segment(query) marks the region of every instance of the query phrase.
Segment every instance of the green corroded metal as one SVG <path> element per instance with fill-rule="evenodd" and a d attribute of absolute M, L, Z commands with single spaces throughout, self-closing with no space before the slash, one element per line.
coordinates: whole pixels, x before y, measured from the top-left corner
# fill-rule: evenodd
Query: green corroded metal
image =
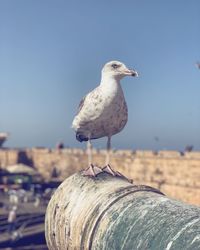
<path fill-rule="evenodd" d="M 80 249 L 81 250 L 131 250 L 137 249 L 144 250 L 148 249 L 157 250 L 170 250 L 189 249 L 193 250 L 200 249 L 200 208 L 182 203 L 164 196 L 159 190 L 146 186 L 141 186 L 130 184 L 126 179 L 115 177 L 105 173 L 100 174 L 94 178 L 82 176 L 80 172 L 66 179 L 60 186 L 59 186 L 49 203 L 46 214 L 45 225 L 45 231 L 47 243 L 50 250 Z"/>

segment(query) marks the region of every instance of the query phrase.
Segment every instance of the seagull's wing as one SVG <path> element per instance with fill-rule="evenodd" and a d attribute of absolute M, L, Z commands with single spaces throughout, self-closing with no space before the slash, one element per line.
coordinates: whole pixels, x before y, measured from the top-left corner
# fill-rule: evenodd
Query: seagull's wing
<path fill-rule="evenodd" d="M 99 98 L 98 100 L 100 93 L 98 86 L 97 88 L 96 88 L 85 96 L 81 101 L 78 107 L 78 112 L 76 115 L 72 124 L 72 127 L 78 127 L 82 126 L 87 123 L 93 121 L 97 118 L 98 118 L 101 113 L 99 109 L 97 113 L 97 105 Z"/>
<path fill-rule="evenodd" d="M 84 101 L 85 101 L 87 95 L 83 97 L 79 104 L 77 114 L 80 112 L 84 105 Z"/>
<path fill-rule="evenodd" d="M 88 112 L 92 111 L 93 111 L 92 113 L 94 112 L 96 105 L 97 101 L 98 103 L 98 99 L 100 92 L 99 94 L 99 89 L 98 87 L 96 88 L 90 92 L 84 97 L 82 99 L 79 104 L 78 109 L 77 115 L 82 115 L 80 114 L 86 111 L 86 109 L 87 109 L 89 117 L 90 117 L 90 116 Z"/>

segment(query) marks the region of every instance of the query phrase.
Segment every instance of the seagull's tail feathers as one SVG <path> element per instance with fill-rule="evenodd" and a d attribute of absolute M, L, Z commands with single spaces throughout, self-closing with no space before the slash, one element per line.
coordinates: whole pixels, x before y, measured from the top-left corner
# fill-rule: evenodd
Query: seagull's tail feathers
<path fill-rule="evenodd" d="M 80 142 L 84 141 L 88 141 L 90 139 L 88 137 L 84 135 L 79 132 L 76 132 L 76 139 Z"/>
<path fill-rule="evenodd" d="M 77 131 L 76 134 L 76 138 L 79 142 L 88 141 L 89 139 L 90 138 L 82 133 L 84 132 Z M 91 137 L 90 139 L 92 140 L 97 139 L 99 138 L 97 137 Z"/>

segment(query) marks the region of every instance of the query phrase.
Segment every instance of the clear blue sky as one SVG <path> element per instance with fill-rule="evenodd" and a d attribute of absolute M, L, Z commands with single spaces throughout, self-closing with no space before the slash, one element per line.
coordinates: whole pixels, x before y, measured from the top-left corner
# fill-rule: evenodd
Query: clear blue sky
<path fill-rule="evenodd" d="M 194 65 L 196 61 L 200 60 L 200 1 L 196 0 L 185 1 L 177 0 L 170 0 L 166 1 L 156 0 L 95 1 L 39 0 L 0 0 L 0 131 L 7 131 L 12 134 L 5 145 L 10 147 L 41 146 L 54 147 L 59 140 L 63 140 L 66 146 L 75 147 L 81 147 L 85 145 L 76 141 L 74 132 L 70 127 L 79 102 L 82 97 L 99 83 L 101 67 L 108 61 L 115 59 L 120 60 L 130 67 L 137 69 L 140 75 L 139 79 L 127 78 L 122 81 L 124 91 L 129 109 L 129 122 L 121 133 L 113 137 L 113 148 L 148 149 L 172 149 L 183 150 L 186 145 L 190 144 L 194 145 L 196 150 L 200 150 L 200 71 Z M 101 148 L 105 146 L 105 138 L 95 141 L 95 146 Z M 155 136 L 159 137 L 159 141 L 155 141 Z"/>

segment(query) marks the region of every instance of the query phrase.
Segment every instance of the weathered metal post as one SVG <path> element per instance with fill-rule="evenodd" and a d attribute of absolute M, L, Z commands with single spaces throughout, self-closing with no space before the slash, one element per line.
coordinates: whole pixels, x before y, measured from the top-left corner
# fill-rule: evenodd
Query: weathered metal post
<path fill-rule="evenodd" d="M 189 249 L 193 250 L 200 249 L 200 208 L 182 203 L 165 196 L 157 190 L 146 186 L 134 186 L 124 179 L 115 177 L 105 173 L 100 174 L 95 178 L 84 177 L 79 172 L 66 179 L 58 188 L 50 201 L 46 212 L 45 227 L 45 231 L 48 248 L 52 250 L 78 249 L 85 250 L 126 250 L 139 249 L 143 250 L 148 249 L 156 250 L 183 249 Z"/>

